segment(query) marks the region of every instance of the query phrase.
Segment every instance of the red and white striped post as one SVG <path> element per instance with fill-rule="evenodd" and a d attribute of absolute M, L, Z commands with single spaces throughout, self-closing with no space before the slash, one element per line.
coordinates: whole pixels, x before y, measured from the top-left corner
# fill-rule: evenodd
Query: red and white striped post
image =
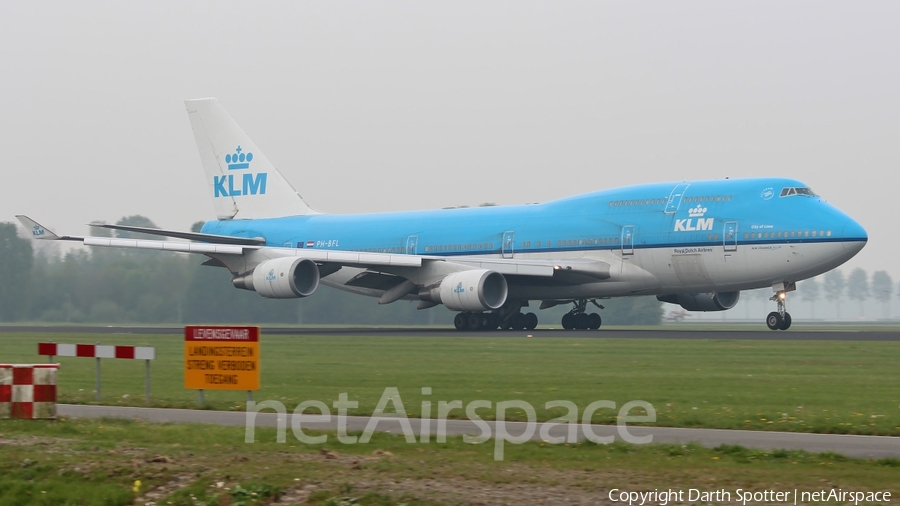
<path fill-rule="evenodd" d="M 0 364 L 0 418 L 39 419 L 52 419 L 56 418 L 57 382 L 57 371 L 59 366 L 55 364 Z"/>
<path fill-rule="evenodd" d="M 155 348 L 151 347 L 78 344 L 59 344 L 50 342 L 38 344 L 38 354 L 48 356 L 48 361 L 52 363 L 55 356 L 92 358 L 96 358 L 96 399 L 100 401 L 101 393 L 101 374 L 100 359 L 105 358 L 145 360 L 145 400 L 148 404 L 150 400 L 150 361 L 156 358 Z"/>

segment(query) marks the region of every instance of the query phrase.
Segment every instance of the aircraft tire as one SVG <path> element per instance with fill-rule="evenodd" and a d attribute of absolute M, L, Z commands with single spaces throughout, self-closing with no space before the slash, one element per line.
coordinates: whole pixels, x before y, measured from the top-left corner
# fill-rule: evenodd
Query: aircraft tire
<path fill-rule="evenodd" d="M 524 329 L 531 330 L 535 329 L 538 323 L 538 316 L 534 313 L 530 312 L 525 315 L 524 320 L 524 324 L 525 322 Z"/>
<path fill-rule="evenodd" d="M 526 324 L 526 320 L 525 315 L 520 312 L 513 315 L 510 319 L 510 325 L 512 329 L 517 330 L 523 330 Z"/>
<path fill-rule="evenodd" d="M 456 329 L 462 331 L 467 329 L 467 314 L 462 312 L 455 314 L 454 321 L 454 325 Z"/>
<path fill-rule="evenodd" d="M 469 313 L 467 320 L 467 330 L 474 331 L 482 329 L 482 319 L 483 317 L 481 313 Z"/>
<path fill-rule="evenodd" d="M 784 322 L 781 316 L 778 312 L 772 312 L 768 314 L 766 320 L 766 324 L 770 330 L 780 330 Z"/>
<path fill-rule="evenodd" d="M 790 328 L 792 321 L 791 315 L 789 313 L 785 312 L 783 319 L 782 325 L 780 326 L 780 330 L 786 330 Z"/>
<path fill-rule="evenodd" d="M 574 315 L 570 313 L 566 313 L 562 318 L 561 323 L 562 327 L 566 330 L 570 330 L 574 329 Z"/>
<path fill-rule="evenodd" d="M 575 316 L 575 328 L 579 330 L 588 330 L 590 323 L 590 318 L 586 313 L 581 313 Z"/>
<path fill-rule="evenodd" d="M 591 313 L 589 316 L 590 322 L 589 327 L 591 330 L 595 330 L 599 329 L 602 323 L 602 319 L 600 315 L 596 313 Z"/>

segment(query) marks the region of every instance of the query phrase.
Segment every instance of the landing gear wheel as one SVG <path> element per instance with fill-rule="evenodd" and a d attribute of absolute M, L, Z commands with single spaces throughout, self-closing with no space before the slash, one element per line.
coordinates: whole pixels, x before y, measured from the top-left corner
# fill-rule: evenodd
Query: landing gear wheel
<path fill-rule="evenodd" d="M 474 331 L 478 330 L 482 328 L 482 320 L 483 316 L 479 313 L 469 313 L 467 320 L 467 326 L 468 330 Z"/>
<path fill-rule="evenodd" d="M 589 329 L 594 330 L 599 329 L 602 323 L 602 320 L 599 314 L 595 313 L 591 313 L 589 316 Z"/>
<path fill-rule="evenodd" d="M 531 330 L 535 329 L 538 323 L 538 318 L 536 314 L 531 312 L 524 315 L 524 329 Z"/>
<path fill-rule="evenodd" d="M 579 314 L 575 315 L 575 328 L 579 330 L 588 330 L 590 323 L 590 317 L 584 313 Z"/>
<path fill-rule="evenodd" d="M 575 328 L 574 323 L 574 315 L 570 313 L 566 313 L 562 318 L 561 322 L 562 326 L 565 330 L 571 330 Z"/>
<path fill-rule="evenodd" d="M 499 316 L 495 313 L 486 313 L 483 323 L 483 328 L 486 330 L 496 330 L 499 325 Z"/>
<path fill-rule="evenodd" d="M 786 330 L 791 327 L 792 320 L 791 316 L 789 313 L 785 312 L 783 317 L 783 321 L 781 327 L 780 325 L 780 330 Z"/>
<path fill-rule="evenodd" d="M 461 331 L 466 330 L 468 322 L 467 321 L 467 314 L 462 312 L 456 314 L 454 318 L 454 325 L 456 329 Z"/>
<path fill-rule="evenodd" d="M 526 325 L 526 319 L 525 315 L 520 312 L 513 315 L 510 319 L 510 325 L 512 329 L 517 330 L 523 330 Z"/>
<path fill-rule="evenodd" d="M 766 324 L 770 330 L 781 330 L 784 324 L 784 320 L 781 315 L 777 312 L 772 312 L 768 314 L 766 320 Z"/>

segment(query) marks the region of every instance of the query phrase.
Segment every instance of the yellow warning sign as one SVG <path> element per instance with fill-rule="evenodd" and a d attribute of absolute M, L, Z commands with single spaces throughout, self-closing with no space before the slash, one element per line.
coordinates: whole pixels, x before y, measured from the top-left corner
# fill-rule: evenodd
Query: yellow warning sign
<path fill-rule="evenodd" d="M 259 390 L 260 380 L 259 327 L 229 327 L 185 326 L 185 389 L 222 390 Z"/>

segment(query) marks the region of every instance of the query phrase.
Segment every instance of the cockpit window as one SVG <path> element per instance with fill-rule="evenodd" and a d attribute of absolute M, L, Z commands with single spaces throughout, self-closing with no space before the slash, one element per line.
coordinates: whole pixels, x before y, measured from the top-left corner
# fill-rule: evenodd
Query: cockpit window
<path fill-rule="evenodd" d="M 787 187 L 782 189 L 780 196 L 783 197 L 799 195 L 814 197 L 818 195 L 808 187 Z"/>

